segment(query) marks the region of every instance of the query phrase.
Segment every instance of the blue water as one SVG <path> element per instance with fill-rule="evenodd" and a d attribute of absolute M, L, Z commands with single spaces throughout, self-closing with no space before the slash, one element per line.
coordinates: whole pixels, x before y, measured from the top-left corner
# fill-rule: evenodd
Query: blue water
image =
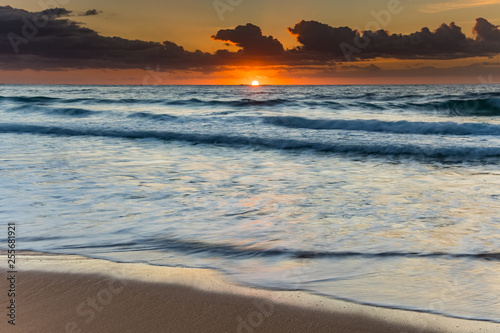
<path fill-rule="evenodd" d="M 500 85 L 422 86 L 165 86 L 0 86 L 0 217 L 3 222 L 16 222 L 19 230 L 18 242 L 21 249 L 76 254 L 127 262 L 143 262 L 156 265 L 216 268 L 240 283 L 269 288 L 297 289 L 362 303 L 439 313 L 459 317 L 500 321 Z"/>

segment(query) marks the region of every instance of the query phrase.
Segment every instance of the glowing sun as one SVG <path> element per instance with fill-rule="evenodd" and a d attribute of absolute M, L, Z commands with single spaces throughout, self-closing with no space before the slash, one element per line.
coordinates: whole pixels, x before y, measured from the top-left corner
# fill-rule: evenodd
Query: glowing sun
<path fill-rule="evenodd" d="M 252 84 L 252 86 L 259 86 L 260 85 L 258 81 L 253 81 Z"/>

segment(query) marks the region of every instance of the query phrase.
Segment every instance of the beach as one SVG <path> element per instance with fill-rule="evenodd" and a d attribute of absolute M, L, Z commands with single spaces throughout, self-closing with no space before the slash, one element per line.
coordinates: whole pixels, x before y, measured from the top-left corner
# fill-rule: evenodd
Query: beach
<path fill-rule="evenodd" d="M 451 332 L 500 332 L 500 22 L 492 14 L 500 11 L 500 1 L 315 1 L 124 1 L 117 5 L 101 1 L 18 1 L 0 6 L 0 219 L 3 223 L 0 233 L 0 333 L 202 332 L 227 333 L 391 332 L 402 333 Z"/>
<path fill-rule="evenodd" d="M 169 279 L 150 280 L 137 272 L 133 286 L 139 290 L 147 283 L 162 283 L 166 300 L 173 284 L 191 279 L 172 280 L 171 267 L 187 268 L 181 276 L 201 276 L 190 268 L 207 269 L 236 284 L 266 290 L 302 290 L 308 293 L 377 307 L 429 313 L 470 320 L 500 322 L 499 252 L 500 236 L 500 194 L 498 190 L 500 151 L 499 94 L 486 86 L 468 85 L 372 86 L 69 86 L 3 85 L 1 91 L 0 162 L 0 215 L 7 225 L 4 236 L 15 237 L 16 249 L 110 260 L 104 267 L 123 267 L 116 263 L 141 263 L 145 267 L 163 270 Z M 19 291 L 38 285 L 31 281 L 61 281 L 50 286 L 75 286 L 76 290 L 29 289 L 36 301 L 21 301 L 18 321 L 27 325 L 39 305 L 43 309 L 59 309 L 41 317 L 48 322 L 76 322 L 67 331 L 95 332 L 87 327 L 118 316 L 105 316 L 105 311 L 121 304 L 119 296 L 94 317 L 85 303 L 77 314 L 77 306 L 91 296 L 77 292 L 99 284 L 99 278 L 90 284 L 80 274 L 108 274 L 94 263 L 70 276 L 65 263 L 55 257 L 27 271 L 34 263 L 20 264 Z M 272 325 L 292 332 L 285 322 L 308 324 L 308 319 L 285 320 L 278 309 L 255 328 L 245 321 L 253 306 L 244 307 L 240 297 L 218 319 L 207 302 L 211 319 L 203 318 L 203 326 L 223 323 L 226 331 L 271 330 Z M 171 318 L 161 314 L 171 311 L 162 301 L 149 302 L 161 292 L 145 287 L 144 298 L 133 297 L 124 289 L 126 313 L 136 313 L 116 321 L 150 323 Z M 207 284 L 208 292 L 233 291 L 231 282 L 214 287 Z M 253 289 L 241 289 L 235 294 L 266 296 Z M 71 295 L 70 305 L 54 306 L 43 302 L 66 302 Z M 126 280 L 134 279 L 130 268 L 122 269 Z M 403 326 L 413 325 L 416 319 L 404 317 Z M 191 313 L 198 313 L 187 300 L 184 307 Z M 41 268 L 54 277 L 41 280 Z M 426 319 L 415 327 L 430 329 Z M 4 242 L 0 249 L 7 250 L 12 244 Z M 348 325 L 360 325 L 360 320 L 350 320 Z"/>
<path fill-rule="evenodd" d="M 499 332 L 500 324 L 450 318 L 431 314 L 366 306 L 314 295 L 299 291 L 275 291 L 246 287 L 231 283 L 225 277 L 213 270 L 154 266 L 143 264 L 116 263 L 72 255 L 55 255 L 23 251 L 18 257 L 16 308 L 16 325 L 9 325 L 4 317 L 0 325 L 2 332 L 38 332 L 245 332 L 420 332 Z M 1 290 L 8 290 L 7 279 L 2 279 Z M 1 307 L 6 310 L 6 298 L 1 298 Z"/>

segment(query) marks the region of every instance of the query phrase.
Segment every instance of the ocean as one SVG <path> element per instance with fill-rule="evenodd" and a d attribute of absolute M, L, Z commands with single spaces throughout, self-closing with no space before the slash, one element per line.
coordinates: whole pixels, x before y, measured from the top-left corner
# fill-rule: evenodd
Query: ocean
<path fill-rule="evenodd" d="M 17 249 L 81 255 L 121 262 L 140 262 L 155 265 L 212 268 L 222 272 L 235 282 L 263 288 L 305 291 L 359 303 L 437 313 L 450 316 L 500 322 L 500 85 L 306 86 L 63 86 L 1 85 L 0 90 L 0 217 L 3 223 L 17 223 Z"/>

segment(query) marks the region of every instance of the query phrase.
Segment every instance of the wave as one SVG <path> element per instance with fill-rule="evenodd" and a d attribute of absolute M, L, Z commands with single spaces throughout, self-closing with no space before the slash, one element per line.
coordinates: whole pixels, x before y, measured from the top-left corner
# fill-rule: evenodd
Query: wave
<path fill-rule="evenodd" d="M 418 103 L 409 101 L 402 103 L 395 102 L 385 105 L 363 101 L 351 101 L 346 104 L 345 98 L 333 100 L 317 100 L 287 99 L 279 98 L 263 100 L 251 99 L 246 99 L 223 100 L 215 99 L 205 100 L 197 98 L 182 99 L 98 99 L 86 98 L 88 99 L 78 99 L 60 100 L 60 102 L 65 103 L 102 104 L 152 104 L 168 106 L 203 107 L 230 107 L 235 108 L 258 107 L 298 106 L 318 108 L 337 109 L 359 108 L 376 111 L 383 111 L 388 109 L 392 106 L 398 108 L 415 108 L 430 111 L 434 111 L 454 116 L 495 116 L 500 115 L 500 99 L 494 98 L 466 99 L 462 100 L 458 99 L 454 99 L 432 102 Z"/>
<path fill-rule="evenodd" d="M 179 118 L 173 115 L 165 114 L 158 114 L 146 112 L 125 112 L 101 111 L 91 110 L 79 108 L 67 108 L 49 107 L 33 105 L 22 105 L 16 107 L 10 108 L 5 111 L 10 112 L 40 113 L 50 115 L 65 116 L 76 117 L 81 118 L 104 113 L 105 112 L 109 114 L 120 115 L 118 114 L 124 115 L 128 118 L 133 118 L 146 119 L 158 121 L 168 121 L 173 120 Z"/>
<path fill-rule="evenodd" d="M 364 92 L 366 93 L 354 94 L 322 94 L 320 93 L 308 96 L 308 99 L 319 100 L 345 99 L 349 100 L 352 99 L 359 99 L 371 97 L 375 97 L 377 94 L 373 92 Z"/>
<path fill-rule="evenodd" d="M 0 96 L 0 101 L 7 101 L 20 103 L 33 104 L 41 104 L 49 102 L 56 103 L 63 103 L 68 104 L 72 103 L 95 104 L 114 104 L 116 103 L 121 104 L 125 103 L 128 104 L 157 102 L 161 102 L 164 100 L 154 100 L 132 99 L 113 99 L 91 98 L 62 98 L 42 96 Z"/>
<path fill-rule="evenodd" d="M 0 133 L 18 133 L 61 136 L 81 136 L 108 137 L 128 139 L 155 139 L 167 141 L 179 141 L 197 144 L 213 144 L 234 147 L 250 147 L 281 150 L 310 150 L 318 152 L 367 156 L 421 158 L 449 162 L 481 161 L 493 158 L 496 162 L 500 156 L 500 147 L 480 147 L 474 146 L 460 147 L 456 146 L 446 147 L 419 146 L 414 144 L 400 143 L 359 143 L 315 142 L 306 140 L 262 137 L 242 136 L 222 134 L 188 133 L 170 132 L 166 131 L 126 130 L 99 128 L 67 128 L 52 126 L 31 125 L 7 123 L 0 123 Z"/>
<path fill-rule="evenodd" d="M 384 110 L 387 108 L 383 106 L 382 105 L 373 103 L 365 102 L 358 102 L 354 104 L 350 104 L 356 107 L 358 107 L 360 106 L 366 109 L 373 110 Z"/>
<path fill-rule="evenodd" d="M 496 116 L 500 115 L 500 98 L 488 98 L 455 99 L 422 103 L 407 103 L 408 106 L 432 111 L 441 112 L 456 116 Z"/>
<path fill-rule="evenodd" d="M 213 99 L 209 100 L 204 100 L 196 98 L 186 99 L 150 99 L 134 98 L 114 99 L 92 98 L 75 98 L 69 99 L 40 96 L 20 96 L 16 97 L 12 96 L 0 96 L 0 100 L 31 104 L 36 103 L 56 102 L 69 104 L 73 103 L 92 104 L 158 104 L 176 106 L 221 106 L 240 107 L 263 106 L 296 105 L 292 100 L 279 98 L 273 99 L 262 100 L 243 98 L 244 99 L 224 100 Z"/>
<path fill-rule="evenodd" d="M 222 256 L 236 258 L 271 257 L 280 256 L 297 259 L 328 258 L 423 258 L 456 259 L 463 258 L 481 260 L 500 261 L 500 253 L 457 253 L 435 252 L 401 252 L 393 251 L 368 253 L 351 251 L 318 251 L 296 250 L 277 248 L 268 248 L 235 246 L 227 243 L 211 243 L 200 241 L 183 240 L 178 238 L 161 238 L 151 239 L 147 238 L 139 242 L 129 242 L 110 244 L 90 244 L 67 246 L 65 248 L 73 249 L 80 248 L 99 248 L 103 247 L 108 248 L 125 248 L 129 250 L 134 247 L 140 245 L 142 250 L 148 250 L 173 251 L 185 254 L 209 254 L 213 256 Z"/>
<path fill-rule="evenodd" d="M 179 118 L 177 117 L 172 115 L 166 114 L 157 114 L 145 112 L 133 112 L 126 117 L 130 118 L 134 118 L 145 119 L 160 121 L 168 121 L 173 120 Z"/>
<path fill-rule="evenodd" d="M 169 105 L 191 105 L 195 106 L 197 105 L 220 106 L 242 107 L 257 106 L 270 106 L 289 105 L 294 104 L 291 100 L 285 99 L 276 99 L 262 100 L 250 99 L 228 100 L 201 100 L 196 98 L 192 98 L 188 100 L 167 100 L 162 103 Z"/>
<path fill-rule="evenodd" d="M 315 101 L 305 101 L 304 104 L 305 105 L 312 108 L 319 107 L 321 107 L 333 109 L 340 109 L 345 107 L 345 105 L 341 103 L 333 101 L 323 101 L 319 102 Z"/>
<path fill-rule="evenodd" d="M 22 105 L 16 107 L 10 108 L 5 111 L 10 112 L 14 112 L 37 113 L 42 113 L 50 115 L 68 116 L 75 117 L 85 117 L 93 115 L 102 113 L 104 111 L 94 111 L 85 109 L 77 108 L 68 108 L 46 107 L 30 105 Z"/>
<path fill-rule="evenodd" d="M 468 98 L 466 99 L 489 98 L 500 97 L 500 92 L 496 92 L 490 91 L 488 92 L 471 92 L 467 94 L 466 93 L 463 97 Z"/>
<path fill-rule="evenodd" d="M 273 98 L 265 99 L 246 98 L 236 99 L 223 99 L 215 98 L 209 99 L 191 98 L 187 99 L 165 98 L 125 98 L 121 99 L 84 97 L 78 98 L 62 98 L 42 96 L 0 96 L 0 101 L 8 101 L 30 105 L 43 105 L 49 103 L 107 105 L 117 104 L 178 106 L 191 107 L 195 108 L 200 107 L 214 108 L 218 107 L 229 108 L 274 107 L 284 106 L 310 108 L 343 109 L 359 109 L 383 112 L 390 109 L 419 110 L 432 111 L 453 116 L 500 116 L 500 94 L 494 93 L 468 94 L 460 96 L 447 95 L 438 97 L 434 101 L 420 102 L 418 101 L 426 96 L 412 94 L 397 96 L 377 96 L 373 94 L 360 94 L 359 96 L 318 94 L 305 97 Z"/>
<path fill-rule="evenodd" d="M 13 102 L 30 103 L 36 103 L 51 102 L 55 101 L 60 100 L 59 98 L 43 96 L 31 96 L 33 97 L 27 96 L 0 96 L 0 100 L 13 101 Z"/>
<path fill-rule="evenodd" d="M 344 130 L 374 132 L 384 132 L 400 134 L 448 135 L 500 135 L 500 126 L 483 123 L 465 123 L 443 122 L 420 122 L 398 121 L 364 120 L 340 120 L 312 119 L 294 116 L 279 116 L 275 117 L 264 117 L 263 121 L 268 124 L 284 127 L 323 130 Z"/>

